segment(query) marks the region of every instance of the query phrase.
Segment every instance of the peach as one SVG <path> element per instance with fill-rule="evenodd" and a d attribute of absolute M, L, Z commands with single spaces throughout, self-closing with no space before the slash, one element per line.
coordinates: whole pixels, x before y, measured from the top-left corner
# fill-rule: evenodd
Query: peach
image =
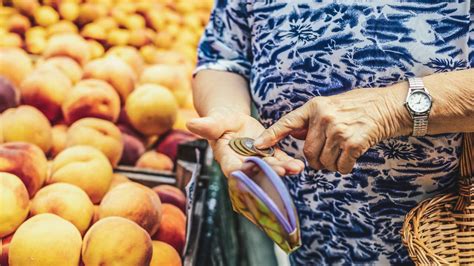
<path fill-rule="evenodd" d="M 20 35 L 10 32 L 5 32 L 7 33 L 3 33 L 0 40 L 0 47 L 5 48 L 21 48 L 23 45 L 23 41 Z"/>
<path fill-rule="evenodd" d="M 89 229 L 84 238 L 82 249 L 82 259 L 84 264 L 93 266 L 104 265 L 149 265 L 152 255 L 152 242 L 147 232 L 135 223 L 127 219 L 120 217 L 108 217 L 98 221 Z"/>
<path fill-rule="evenodd" d="M 62 124 L 59 124 L 52 127 L 52 146 L 49 152 L 50 156 L 53 158 L 62 151 L 66 148 L 67 130 L 67 126 Z"/>
<path fill-rule="evenodd" d="M 14 232 L 27 217 L 29 209 L 29 196 L 26 188 L 21 179 L 14 175 L 9 173 L 2 173 L 0 175 L 0 193 L 2 200 L 0 204 L 2 210 L 0 213 L 0 239 Z"/>
<path fill-rule="evenodd" d="M 45 28 L 40 26 L 34 26 L 27 30 L 27 31 L 25 34 L 25 36 L 26 38 L 31 37 L 42 37 L 46 38 L 47 36 L 47 32 Z"/>
<path fill-rule="evenodd" d="M 79 15 L 76 21 L 79 25 L 84 25 L 100 18 L 106 16 L 108 11 L 106 6 L 104 5 L 92 3 L 84 3 L 80 5 L 79 14 Z"/>
<path fill-rule="evenodd" d="M 159 198 L 156 193 L 149 188 L 134 182 L 126 182 L 116 186 L 107 193 L 100 204 L 99 215 L 100 219 L 111 216 L 120 216 L 131 220 L 135 222 L 147 231 L 152 236 L 159 228 L 161 220 L 161 203 Z"/>
<path fill-rule="evenodd" d="M 117 22 L 111 17 L 103 17 L 93 22 L 99 25 L 104 28 L 107 32 L 111 30 L 112 29 L 117 28 L 118 26 Z"/>
<path fill-rule="evenodd" d="M 94 40 L 87 40 L 87 44 L 88 44 L 91 56 L 91 59 L 95 59 L 101 57 L 105 52 L 105 50 L 103 46 L 98 42 Z"/>
<path fill-rule="evenodd" d="M 183 143 L 196 140 L 198 138 L 193 134 L 185 131 L 179 130 L 173 130 L 163 136 L 159 144 L 155 148 L 156 151 L 164 154 L 171 158 L 174 161 L 176 161 L 177 150 L 179 145 Z"/>
<path fill-rule="evenodd" d="M 137 76 L 141 73 L 144 67 L 144 62 L 138 51 L 135 47 L 129 46 L 114 46 L 107 51 L 106 56 L 110 56 L 109 55 L 118 57 L 128 64 L 134 71 Z"/>
<path fill-rule="evenodd" d="M 154 36 L 154 32 L 144 29 L 134 29 L 136 30 L 131 30 L 129 35 L 128 44 L 135 47 L 140 47 L 154 43 L 153 42 Z"/>
<path fill-rule="evenodd" d="M 141 16 L 137 14 L 131 14 L 124 19 L 123 24 L 124 27 L 130 30 L 134 30 L 141 29 L 145 28 L 145 19 Z"/>
<path fill-rule="evenodd" d="M 124 144 L 124 148 L 121 159 L 120 160 L 120 164 L 127 165 L 135 165 L 136 162 L 145 151 L 145 147 L 143 142 L 138 138 L 136 136 L 132 135 L 122 132 L 122 136 Z"/>
<path fill-rule="evenodd" d="M 21 100 L 23 104 L 30 105 L 40 110 L 46 117 L 50 121 L 55 121 L 60 115 L 61 106 L 72 86 L 71 80 L 58 68 L 52 64 L 44 64 L 36 69 L 27 77 L 23 81 L 20 86 Z"/>
<path fill-rule="evenodd" d="M 152 84 L 147 84 L 139 86 L 134 92 L 132 92 L 126 101 L 125 108 L 127 114 L 130 122 L 134 128 L 143 134 L 148 135 L 157 135 L 162 134 L 172 128 L 177 116 L 178 105 L 172 93 L 164 87 Z"/>
<path fill-rule="evenodd" d="M 161 171 L 172 171 L 174 166 L 173 161 L 167 156 L 163 154 L 159 153 L 155 151 L 148 151 L 143 154 L 138 160 L 135 165 L 136 167 Z"/>
<path fill-rule="evenodd" d="M 107 37 L 107 41 L 106 41 L 109 46 L 120 46 L 127 45 L 127 44 L 129 41 L 130 36 L 130 32 L 128 30 L 122 29 L 111 29 L 108 33 Z"/>
<path fill-rule="evenodd" d="M 39 8 L 40 4 L 39 4 L 38 0 L 12 0 L 13 6 L 19 11 L 23 14 L 27 15 L 28 16 L 33 16 L 35 11 Z"/>
<path fill-rule="evenodd" d="M 26 32 L 31 26 L 30 22 L 27 17 L 23 16 L 19 14 L 14 14 L 8 19 L 6 27 L 7 31 L 9 31 L 20 35 L 24 35 Z"/>
<path fill-rule="evenodd" d="M 47 172 L 47 160 L 40 148 L 32 144 L 20 142 L 4 143 L 0 145 L 0 172 L 5 172 L 10 173 L 19 177 L 25 185 L 29 195 L 31 197 L 36 193 L 43 184 L 46 178 Z"/>
<path fill-rule="evenodd" d="M 46 27 L 47 26 L 57 23 L 59 20 L 59 16 L 57 12 L 50 6 L 39 6 L 34 12 L 34 17 L 35 21 L 38 25 Z"/>
<path fill-rule="evenodd" d="M 108 121 L 95 118 L 83 118 L 72 124 L 68 131 L 67 138 L 67 147 L 70 147 L 78 145 L 88 145 L 96 148 L 102 152 L 109 160 L 112 166 L 116 166 L 120 160 L 123 150 L 123 142 L 120 130 L 112 123 Z"/>
<path fill-rule="evenodd" d="M 120 174 L 114 173 L 113 176 L 111 184 L 109 188 L 109 190 L 113 189 L 115 187 L 120 184 L 127 182 L 131 182 L 129 178 L 127 176 Z"/>
<path fill-rule="evenodd" d="M 186 212 L 186 197 L 182 191 L 178 188 L 170 185 L 159 185 L 154 187 L 153 186 L 153 191 L 155 191 L 158 195 L 162 203 L 166 203 L 171 204 L 179 208 L 182 212 Z"/>
<path fill-rule="evenodd" d="M 89 47 L 85 39 L 79 35 L 70 33 L 66 33 L 64 34 L 58 34 L 51 37 L 48 42 L 43 55 L 46 58 L 57 56 L 66 56 L 70 57 L 76 61 L 83 67 L 91 58 Z"/>
<path fill-rule="evenodd" d="M 164 265 L 171 266 L 181 266 L 182 264 L 181 258 L 178 252 L 170 245 L 164 242 L 160 241 L 152 241 L 153 251 L 153 255 L 151 261 L 150 266 L 160 266 Z"/>
<path fill-rule="evenodd" d="M 82 28 L 81 33 L 82 36 L 87 39 L 92 39 L 100 42 L 104 42 L 105 41 L 107 37 L 107 33 L 105 29 L 100 25 L 96 23 L 89 23 Z"/>
<path fill-rule="evenodd" d="M 19 105 L 20 95 L 18 91 L 10 81 L 5 78 L 0 76 L 0 113 L 4 111 L 9 108 L 13 108 L 18 106 Z"/>
<path fill-rule="evenodd" d="M 134 89 L 136 79 L 135 74 L 128 64 L 119 58 L 114 56 L 107 56 L 109 57 L 94 60 L 87 64 L 84 69 L 84 78 L 91 78 L 100 79 L 106 81 L 113 86 L 120 96 L 122 102 L 124 102 L 128 96 Z"/>
<path fill-rule="evenodd" d="M 172 45 L 174 41 L 174 37 L 169 33 L 165 31 L 163 31 L 156 34 L 154 39 L 154 43 L 157 47 L 165 49 L 169 49 Z"/>
<path fill-rule="evenodd" d="M 37 192 L 31 203 L 31 217 L 43 213 L 50 213 L 55 214 L 72 223 L 79 231 L 83 236 L 89 226 L 94 212 L 93 205 L 87 194 L 77 186 L 66 183 L 55 183 L 44 187 Z"/>
<path fill-rule="evenodd" d="M 64 34 L 76 34 L 78 33 L 78 29 L 76 25 L 70 21 L 64 20 L 58 22 L 47 27 L 47 36 L 50 37 L 55 35 Z"/>
<path fill-rule="evenodd" d="M 169 204 L 162 204 L 162 210 L 163 214 L 162 218 L 162 222 L 158 231 L 153 237 L 153 240 L 157 240 L 162 241 L 171 245 L 181 254 L 184 248 L 185 243 L 186 227 L 186 218 L 183 212 L 177 207 L 173 205 Z"/>
<path fill-rule="evenodd" d="M 58 10 L 61 17 L 66 20 L 70 21 L 74 21 L 78 18 L 79 14 L 79 4 L 72 2 L 65 2 L 60 4 L 59 5 Z"/>
<path fill-rule="evenodd" d="M 2 115 L 3 137 L 6 142 L 22 141 L 38 145 L 45 153 L 49 150 L 52 144 L 52 139 L 51 126 L 48 120 L 42 113 L 32 106 L 23 105 L 16 108 L 7 109 Z"/>
<path fill-rule="evenodd" d="M 92 217 L 91 225 L 95 224 L 98 220 L 99 222 L 99 210 L 100 206 L 98 205 L 94 205 L 94 210 L 93 219 Z"/>
<path fill-rule="evenodd" d="M 62 56 L 57 56 L 59 57 L 55 57 L 44 60 L 39 62 L 39 65 L 51 65 L 57 68 L 70 79 L 73 84 L 77 83 L 82 77 L 82 69 L 80 65 L 75 61 L 72 59 L 68 57 Z M 38 67 L 38 62 L 37 65 Z"/>
<path fill-rule="evenodd" d="M 0 238 L 0 265 L 3 265 L 8 266 L 8 260 L 9 248 L 13 234 L 10 235 L 3 238 Z"/>
<path fill-rule="evenodd" d="M 18 48 L 0 48 L 0 75 L 12 82 L 14 86 L 18 88 L 24 78 L 28 76 L 33 69 L 33 65 L 31 60 L 27 53 L 23 50 Z"/>
<path fill-rule="evenodd" d="M 47 42 L 46 37 L 39 36 L 37 37 L 35 36 L 31 37 L 27 36 L 25 39 L 25 45 L 26 51 L 30 52 L 29 53 L 37 55 L 42 54 L 46 46 Z"/>
<path fill-rule="evenodd" d="M 86 146 L 75 146 L 66 149 L 57 155 L 53 162 L 53 169 L 48 183 L 52 183 L 63 182 L 72 184 L 77 186 L 84 190 L 89 196 L 93 203 L 97 203 L 100 202 L 111 184 L 113 171 L 112 167 L 105 155 L 94 147 Z"/>
<path fill-rule="evenodd" d="M 120 108 L 120 98 L 116 91 L 105 81 L 93 79 L 87 79 L 81 81 L 74 86 L 72 90 L 68 95 L 62 106 L 63 115 L 67 123 L 70 124 L 82 118 L 89 117 L 99 118 L 110 121 L 116 122 L 119 116 Z"/>
<path fill-rule="evenodd" d="M 195 110 L 191 109 L 180 109 L 178 112 L 177 118 L 175 123 L 173 126 L 174 129 L 180 129 L 178 130 L 188 131 L 187 126 L 186 127 L 187 122 L 191 120 L 191 119 L 198 118 L 199 116 L 197 112 Z"/>
<path fill-rule="evenodd" d="M 80 261 L 82 239 L 80 234 L 76 227 L 68 221 L 54 214 L 45 213 L 32 217 L 20 226 L 13 236 L 9 249 L 9 264 L 13 266 L 16 265 L 36 265 L 41 266 L 58 265 L 58 262 L 65 266 L 77 266 Z"/>

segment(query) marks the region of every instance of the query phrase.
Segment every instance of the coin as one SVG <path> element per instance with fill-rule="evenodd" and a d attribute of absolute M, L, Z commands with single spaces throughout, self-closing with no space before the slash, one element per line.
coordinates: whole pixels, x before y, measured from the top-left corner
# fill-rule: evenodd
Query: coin
<path fill-rule="evenodd" d="M 273 156 L 275 151 L 273 147 L 268 148 L 264 149 L 257 149 L 254 145 L 254 139 L 253 139 L 245 137 L 243 138 L 237 138 L 230 140 L 229 145 L 235 152 L 243 156 L 258 156 L 262 157 Z"/>
<path fill-rule="evenodd" d="M 233 150 L 240 155 L 245 156 L 249 156 L 249 154 L 244 150 L 237 145 L 237 141 L 236 140 L 238 139 L 232 139 L 229 143 L 229 145 L 232 149 Z"/>

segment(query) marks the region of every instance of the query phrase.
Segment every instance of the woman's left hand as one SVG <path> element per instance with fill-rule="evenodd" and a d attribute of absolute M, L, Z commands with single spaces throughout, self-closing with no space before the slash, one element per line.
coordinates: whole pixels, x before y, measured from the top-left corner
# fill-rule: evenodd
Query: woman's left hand
<path fill-rule="evenodd" d="M 288 135 L 305 138 L 304 154 L 310 166 L 315 169 L 327 169 L 331 171 L 337 171 L 344 174 L 351 172 L 358 158 L 372 146 L 384 139 L 397 136 L 410 134 L 411 119 L 404 105 L 405 94 L 401 96 L 400 89 L 394 90 L 387 88 L 379 88 L 377 89 L 358 89 L 334 96 L 324 97 L 314 97 L 301 107 L 287 114 L 269 128 L 265 130 L 255 142 L 257 148 L 266 148 L 272 146 Z M 408 89 L 408 84 L 401 83 L 397 86 L 404 86 Z"/>

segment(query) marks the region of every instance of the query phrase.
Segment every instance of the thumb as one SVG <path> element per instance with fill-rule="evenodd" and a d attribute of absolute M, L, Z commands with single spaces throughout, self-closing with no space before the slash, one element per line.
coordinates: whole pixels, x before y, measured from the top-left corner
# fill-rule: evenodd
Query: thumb
<path fill-rule="evenodd" d="M 192 132 L 206 139 L 211 140 L 216 140 L 220 138 L 226 131 L 230 131 L 235 130 L 236 125 L 228 122 L 228 120 L 218 115 L 210 115 L 205 117 L 197 118 L 191 120 L 186 123 L 186 127 Z"/>
<path fill-rule="evenodd" d="M 262 149 L 270 147 L 275 145 L 279 141 L 291 133 L 295 131 L 300 131 L 306 128 L 307 126 L 308 115 L 305 106 L 303 106 L 287 114 L 267 129 L 263 131 L 261 135 L 255 140 L 254 144 L 256 148 Z"/>

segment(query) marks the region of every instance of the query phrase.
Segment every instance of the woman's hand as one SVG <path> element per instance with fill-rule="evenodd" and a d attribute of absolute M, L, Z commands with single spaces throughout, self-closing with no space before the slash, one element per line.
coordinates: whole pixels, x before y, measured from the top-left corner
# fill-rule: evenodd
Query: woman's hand
<path fill-rule="evenodd" d="M 245 137 L 256 138 L 266 129 L 256 120 L 250 116 L 230 108 L 221 108 L 212 109 L 206 117 L 190 120 L 187 125 L 188 129 L 194 133 L 208 139 L 213 150 L 215 159 L 218 161 L 224 174 L 227 176 L 233 171 L 241 169 L 245 157 L 239 155 L 232 150 L 228 145 L 230 140 L 237 137 Z M 296 174 L 302 171 L 304 167 L 303 162 L 292 158 L 280 150 L 276 149 L 274 157 L 270 157 L 264 158 L 280 176 L 287 174 Z"/>
<path fill-rule="evenodd" d="M 345 174 L 351 172 L 356 160 L 372 146 L 384 139 L 409 133 L 411 118 L 403 105 L 404 95 L 398 90 L 382 89 L 353 90 L 343 94 L 327 97 L 315 97 L 301 107 L 286 115 L 273 125 L 262 133 L 255 143 L 256 147 L 263 148 L 275 145 L 278 141 L 290 134 L 305 139 L 304 154 L 310 166 L 315 169 L 327 169 L 331 171 L 338 171 Z"/>

